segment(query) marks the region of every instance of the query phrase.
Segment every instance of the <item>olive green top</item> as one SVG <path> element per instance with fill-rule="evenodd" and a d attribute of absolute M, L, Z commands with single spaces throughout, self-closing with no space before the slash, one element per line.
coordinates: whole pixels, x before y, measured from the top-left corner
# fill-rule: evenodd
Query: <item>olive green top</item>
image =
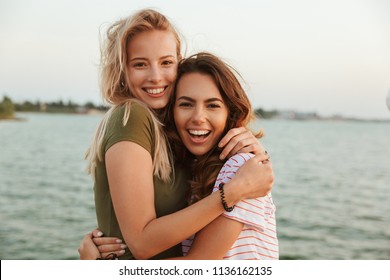
<path fill-rule="evenodd" d="M 123 126 L 123 118 L 125 110 L 125 106 L 118 107 L 112 114 L 107 124 L 107 129 L 102 147 L 103 156 L 111 146 L 120 141 L 130 141 L 138 144 L 147 150 L 153 158 L 154 140 L 155 136 L 153 122 L 152 118 L 148 110 L 139 103 L 133 102 L 130 109 L 130 115 L 127 124 Z M 176 164 L 174 182 L 170 182 L 166 183 L 154 176 L 154 189 L 155 207 L 157 218 L 177 211 L 187 206 L 185 197 L 188 186 L 188 174 Z M 95 175 L 96 180 L 94 186 L 96 212 L 99 229 L 107 236 L 117 237 L 123 240 L 123 236 L 120 230 L 111 198 L 105 164 L 104 160 L 97 164 Z M 153 259 L 160 259 L 179 256 L 182 256 L 181 243 L 153 257 Z M 125 254 L 119 259 L 135 259 L 127 248 Z"/>

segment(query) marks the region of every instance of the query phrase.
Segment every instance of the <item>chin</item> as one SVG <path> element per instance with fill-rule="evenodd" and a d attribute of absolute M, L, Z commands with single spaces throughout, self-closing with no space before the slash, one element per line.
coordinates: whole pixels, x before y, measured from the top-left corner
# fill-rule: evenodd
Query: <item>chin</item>
<path fill-rule="evenodd" d="M 166 107 L 168 102 L 169 101 L 162 101 L 160 102 L 151 102 L 148 104 L 150 108 L 155 109 L 162 109 Z"/>
<path fill-rule="evenodd" d="M 191 150 L 188 151 L 192 152 L 190 153 L 197 157 L 200 157 L 206 154 L 208 151 Z"/>

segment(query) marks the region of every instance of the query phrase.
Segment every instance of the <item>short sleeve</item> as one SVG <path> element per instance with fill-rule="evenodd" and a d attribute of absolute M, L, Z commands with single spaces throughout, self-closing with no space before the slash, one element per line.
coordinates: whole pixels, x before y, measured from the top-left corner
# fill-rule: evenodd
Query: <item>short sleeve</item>
<path fill-rule="evenodd" d="M 264 197 L 259 197 L 255 199 L 249 199 L 243 200 L 236 204 L 234 210 L 230 212 L 224 212 L 224 216 L 229 218 L 243 223 L 249 225 L 256 227 L 262 230 L 265 228 L 268 221 L 270 217 L 274 210 L 272 200 L 270 196 L 266 196 Z M 237 171 L 246 161 L 250 159 L 253 155 L 249 153 L 241 153 L 233 156 L 225 163 L 220 172 L 217 178 L 213 191 L 219 191 L 218 187 L 220 183 L 226 183 L 232 179 L 235 175 Z"/>
<path fill-rule="evenodd" d="M 154 128 L 152 116 L 151 116 L 149 111 L 142 105 L 136 102 L 132 102 L 130 106 L 130 113 L 127 122 L 123 125 L 123 120 L 126 108 L 125 105 L 118 107 L 112 114 L 107 124 L 107 130 L 106 141 L 104 149 L 106 151 L 115 144 L 121 141 L 130 141 L 138 144 L 147 150 L 151 154 L 152 154 L 154 134 Z"/>

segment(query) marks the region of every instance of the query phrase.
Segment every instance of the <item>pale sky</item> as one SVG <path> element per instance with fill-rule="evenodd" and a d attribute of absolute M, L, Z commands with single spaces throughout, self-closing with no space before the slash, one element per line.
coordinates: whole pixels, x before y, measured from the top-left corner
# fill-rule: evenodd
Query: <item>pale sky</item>
<path fill-rule="evenodd" d="M 390 112 L 386 105 L 386 97 L 390 90 L 390 0 L 382 0 L 202 0 L 182 1 L 112 0 L 108 1 L 90 0 L 0 0 L 0 99 L 4 93 L 16 101 L 73 101 L 79 103 L 91 101 L 97 104 L 101 102 L 98 84 L 99 46 L 99 30 L 105 31 L 109 24 L 142 8 L 155 8 L 170 18 L 186 39 L 187 55 L 200 51 L 210 51 L 223 58 L 236 68 L 244 77 L 248 94 L 254 108 L 293 110 L 318 113 L 325 116 L 336 114 L 353 117 L 390 119 Z"/>

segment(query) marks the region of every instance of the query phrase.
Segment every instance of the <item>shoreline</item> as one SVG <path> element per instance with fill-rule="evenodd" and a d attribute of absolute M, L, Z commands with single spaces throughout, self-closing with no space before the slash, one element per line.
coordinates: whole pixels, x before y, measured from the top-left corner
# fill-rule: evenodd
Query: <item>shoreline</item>
<path fill-rule="evenodd" d="M 390 123 L 390 119 L 370 119 L 352 118 L 346 117 L 342 118 L 342 117 L 335 118 L 329 117 L 307 118 L 287 118 L 281 117 L 263 118 L 260 116 L 256 116 L 256 119 L 261 120 L 276 120 L 274 121 L 281 120 L 293 121 L 304 122 L 317 121 L 334 122 L 345 122 L 378 123 Z M 25 113 L 30 114 L 28 113 L 37 114 L 52 114 L 79 115 L 90 116 L 99 115 L 103 115 L 107 111 L 95 110 L 89 110 L 85 112 L 53 112 L 31 111 L 17 111 L 16 114 L 21 113 L 21 114 Z M 0 122 L 3 121 L 27 121 L 29 118 L 15 116 L 11 118 L 0 118 Z"/>
<path fill-rule="evenodd" d="M 12 117 L 10 118 L 0 118 L 0 121 L 19 121 L 17 122 L 23 121 L 27 121 L 27 118 L 19 117 Z"/>

